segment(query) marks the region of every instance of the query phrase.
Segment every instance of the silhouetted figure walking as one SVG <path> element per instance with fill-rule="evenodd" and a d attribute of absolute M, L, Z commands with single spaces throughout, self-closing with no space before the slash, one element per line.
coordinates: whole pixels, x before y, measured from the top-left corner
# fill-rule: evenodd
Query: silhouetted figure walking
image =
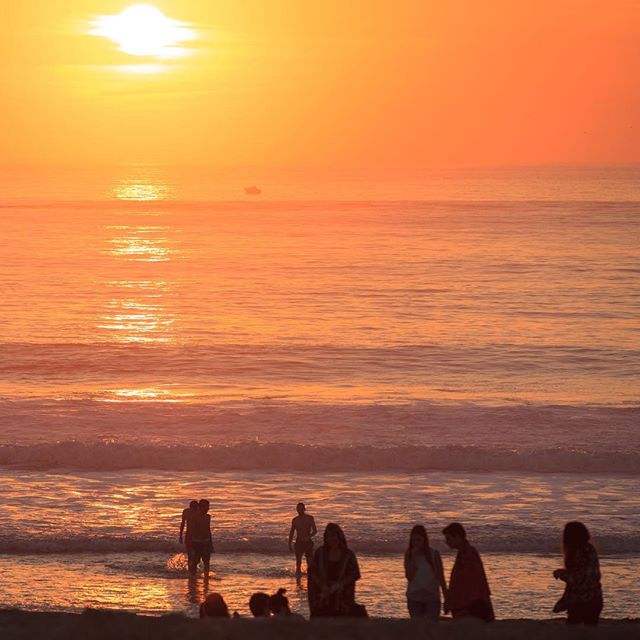
<path fill-rule="evenodd" d="M 448 592 L 444 574 L 442 561 L 438 551 L 430 548 L 428 535 L 424 526 L 415 524 L 410 534 L 409 545 L 405 553 L 404 563 L 405 573 L 408 582 L 406 595 L 408 610 L 411 617 L 425 617 L 433 621 L 439 621 L 441 604 L 440 595 L 441 589 L 445 603 L 445 608 L 448 608 Z"/>
<path fill-rule="evenodd" d="M 597 551 L 591 542 L 589 532 L 586 526 L 581 522 L 573 521 L 566 524 L 563 533 L 563 544 L 564 568 L 555 570 L 553 574 L 555 578 L 566 582 L 565 592 L 554 608 L 554 612 L 567 611 L 567 624 L 573 624 L 583 623 L 589 625 L 597 625 L 603 606 L 603 600 L 600 569 Z"/>
<path fill-rule="evenodd" d="M 363 607 L 355 603 L 355 585 L 360 576 L 359 566 L 355 554 L 348 548 L 346 538 L 341 528 L 336 523 L 329 523 L 324 530 L 323 545 L 316 550 L 308 570 L 308 592 L 310 613 L 311 617 L 327 617 L 360 616 L 367 615 Z"/>
<path fill-rule="evenodd" d="M 317 534 L 317 529 L 314 517 L 306 513 L 306 508 L 303 502 L 298 502 L 296 509 L 299 515 L 292 519 L 291 527 L 288 540 L 289 550 L 294 550 L 296 559 L 296 575 L 301 576 L 301 564 L 303 554 L 306 558 L 307 570 L 311 561 L 314 547 L 313 536 Z M 292 547 L 294 532 L 296 536 L 295 544 Z"/>
<path fill-rule="evenodd" d="M 481 558 L 477 550 L 467 541 L 465 528 L 459 523 L 455 522 L 445 527 L 442 532 L 449 547 L 457 550 L 457 555 L 451 574 L 449 585 L 449 607 L 454 618 L 474 617 L 487 621 L 491 621 L 495 619 L 488 583 Z"/>
<path fill-rule="evenodd" d="M 193 550 L 191 541 L 192 533 L 192 527 L 189 525 L 191 520 L 198 510 L 198 501 L 193 499 L 190 503 L 189 508 L 184 509 L 182 513 L 182 517 L 180 526 L 179 541 L 182 545 L 184 540 L 186 554 L 187 556 L 188 566 L 191 567 L 193 560 Z"/>
<path fill-rule="evenodd" d="M 205 577 L 209 577 L 210 561 L 210 557 L 213 550 L 212 536 L 210 523 L 211 518 L 208 512 L 210 504 L 208 500 L 203 499 L 198 502 L 198 511 L 191 517 L 190 522 L 192 529 L 192 535 L 191 539 L 193 552 L 192 557 L 192 562 L 189 568 L 191 572 L 195 572 L 201 559 L 204 566 L 204 573 Z"/>

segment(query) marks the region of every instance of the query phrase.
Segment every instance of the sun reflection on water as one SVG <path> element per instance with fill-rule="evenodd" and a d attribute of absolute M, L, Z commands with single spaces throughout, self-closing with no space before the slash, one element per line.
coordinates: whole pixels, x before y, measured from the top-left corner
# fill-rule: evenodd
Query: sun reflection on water
<path fill-rule="evenodd" d="M 170 194 L 169 186 L 166 183 L 154 181 L 134 180 L 127 179 L 121 181 L 116 184 L 113 190 L 113 195 L 117 200 L 132 201 L 158 201 L 166 199 Z"/>
<path fill-rule="evenodd" d="M 120 342 L 137 343 L 147 343 L 151 342 L 166 343 L 173 341 L 170 331 L 171 327 L 175 320 L 173 316 L 167 312 L 165 306 L 159 303 L 151 303 L 133 299 L 113 299 L 107 304 L 106 313 L 101 317 L 102 323 L 98 325 L 99 329 L 107 330 L 113 333 L 112 338 Z"/>
<path fill-rule="evenodd" d="M 151 231 L 144 228 L 128 228 L 127 235 L 118 236 L 110 240 L 111 247 L 108 252 L 112 255 L 122 257 L 128 260 L 133 260 L 151 262 L 167 261 L 171 259 L 171 255 L 176 251 L 167 246 L 167 238 L 163 237 L 143 237 Z"/>
<path fill-rule="evenodd" d="M 177 393 L 163 389 L 150 387 L 148 388 L 126 388 L 107 390 L 103 392 L 103 396 L 99 399 L 103 402 L 119 403 L 122 402 L 151 402 L 176 403 L 181 402 L 188 398 L 191 394 L 183 393 Z"/>

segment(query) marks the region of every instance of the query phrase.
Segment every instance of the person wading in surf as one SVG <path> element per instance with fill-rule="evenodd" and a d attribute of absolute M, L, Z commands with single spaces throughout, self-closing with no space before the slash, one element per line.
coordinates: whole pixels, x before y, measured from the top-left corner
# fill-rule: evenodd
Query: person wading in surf
<path fill-rule="evenodd" d="M 210 558 L 213 548 L 211 528 L 211 517 L 208 512 L 210 504 L 207 499 L 201 499 L 198 504 L 198 509 L 191 519 L 190 523 L 192 530 L 191 542 L 193 551 L 192 560 L 189 569 L 194 574 L 201 559 L 203 561 L 205 578 L 209 576 Z"/>
<path fill-rule="evenodd" d="M 317 529 L 314 517 L 306 513 L 306 508 L 303 502 L 299 502 L 296 508 L 298 515 L 292 519 L 288 542 L 289 550 L 295 551 L 296 563 L 296 575 L 300 577 L 301 573 L 302 556 L 306 556 L 307 570 L 311 561 L 314 547 L 313 536 L 317 534 Z M 295 545 L 293 542 L 294 532 L 296 536 Z"/>
<path fill-rule="evenodd" d="M 184 509 L 182 513 L 182 518 L 180 526 L 179 541 L 181 545 L 184 542 L 189 568 L 192 563 L 193 548 L 191 542 L 191 535 L 192 533 L 190 525 L 190 521 L 197 512 L 199 507 L 197 499 L 190 502 L 189 508 Z"/>

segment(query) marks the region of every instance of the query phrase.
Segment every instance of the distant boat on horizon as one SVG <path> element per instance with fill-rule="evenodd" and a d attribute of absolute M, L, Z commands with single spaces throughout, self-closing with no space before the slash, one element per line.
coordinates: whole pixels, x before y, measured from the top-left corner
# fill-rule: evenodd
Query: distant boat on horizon
<path fill-rule="evenodd" d="M 249 186 L 244 188 L 245 194 L 250 195 L 259 195 L 263 192 L 257 186 L 253 185 L 254 186 Z"/>

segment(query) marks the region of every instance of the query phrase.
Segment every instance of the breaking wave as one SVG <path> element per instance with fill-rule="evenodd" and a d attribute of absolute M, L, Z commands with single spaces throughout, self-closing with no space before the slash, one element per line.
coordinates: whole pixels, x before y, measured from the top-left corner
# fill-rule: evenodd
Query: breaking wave
<path fill-rule="evenodd" d="M 640 456 L 637 452 L 617 450 L 612 451 L 558 448 L 515 448 L 454 445 L 436 446 L 331 446 L 251 442 L 228 445 L 194 446 L 109 442 L 91 442 L 67 441 L 27 445 L 0 445 L 0 466 L 28 470 L 51 470 L 112 471 L 130 469 L 237 471 L 241 470 L 339 472 L 407 472 L 449 471 L 567 473 L 583 474 L 606 473 L 640 475 Z"/>
<path fill-rule="evenodd" d="M 183 547 L 176 542 L 163 537 L 151 536 L 36 536 L 22 537 L 14 533 L 10 536 L 0 536 L 0 554 L 15 555 L 38 555 L 80 553 L 113 554 L 145 553 L 162 553 L 173 554 L 183 552 Z M 553 530 L 524 529 L 515 525 L 500 528 L 476 525 L 474 529 L 474 541 L 482 551 L 493 553 L 557 553 L 559 547 L 558 532 Z M 241 553 L 286 554 L 286 549 L 281 535 L 268 536 L 242 537 L 232 530 L 214 532 L 214 553 L 234 554 Z M 375 555 L 400 554 L 406 549 L 405 529 L 399 529 L 397 537 L 376 539 L 363 534 L 350 537 L 351 546 L 360 553 Z M 600 554 L 610 555 L 640 552 L 640 534 L 617 534 L 596 536 L 596 543 Z M 437 539 L 434 546 L 441 546 Z"/>

